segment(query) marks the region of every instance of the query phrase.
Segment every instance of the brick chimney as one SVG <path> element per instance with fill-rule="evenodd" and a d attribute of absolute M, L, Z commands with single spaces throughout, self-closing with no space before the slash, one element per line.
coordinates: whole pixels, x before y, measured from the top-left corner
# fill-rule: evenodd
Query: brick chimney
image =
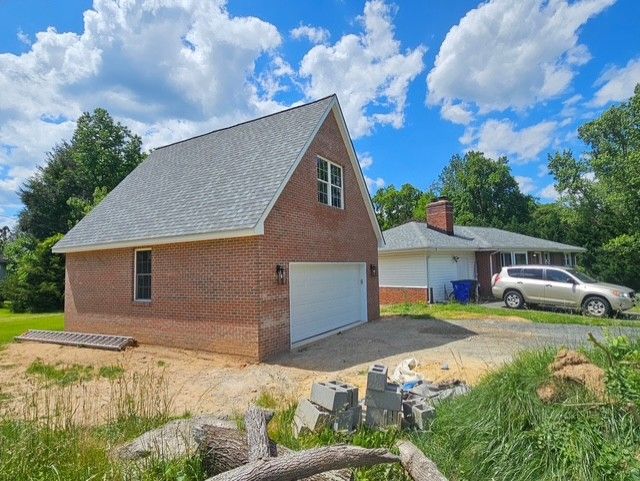
<path fill-rule="evenodd" d="M 453 204 L 446 197 L 442 197 L 428 205 L 427 212 L 427 224 L 429 228 L 439 231 L 448 235 L 453 235 L 454 231 L 454 215 Z"/>

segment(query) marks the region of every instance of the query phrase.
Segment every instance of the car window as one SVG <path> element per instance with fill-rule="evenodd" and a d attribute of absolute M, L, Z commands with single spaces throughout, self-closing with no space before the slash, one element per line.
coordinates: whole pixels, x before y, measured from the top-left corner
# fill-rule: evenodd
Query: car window
<path fill-rule="evenodd" d="M 562 271 L 551 269 L 546 269 L 546 276 L 547 280 L 555 282 L 568 283 L 573 283 L 573 279 L 566 273 Z"/>
<path fill-rule="evenodd" d="M 543 280 L 543 271 L 542 269 L 530 268 L 523 268 L 521 277 L 529 279 Z"/>
<path fill-rule="evenodd" d="M 595 283 L 598 281 L 593 278 L 585 274 L 574 269 L 568 269 L 568 273 L 569 271 L 573 276 L 577 278 L 581 281 L 587 283 Z"/>
<path fill-rule="evenodd" d="M 521 278 L 522 276 L 522 269 L 520 268 L 510 268 L 512 269 L 507 269 L 508 274 L 510 277 L 517 278 Z"/>

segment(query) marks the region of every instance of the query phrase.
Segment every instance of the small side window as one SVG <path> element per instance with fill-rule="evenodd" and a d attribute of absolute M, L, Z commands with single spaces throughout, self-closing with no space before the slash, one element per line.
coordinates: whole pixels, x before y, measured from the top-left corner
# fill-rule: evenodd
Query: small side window
<path fill-rule="evenodd" d="M 144 250 L 135 250 L 135 274 L 134 299 L 141 301 L 151 301 L 151 291 L 152 255 L 152 251 L 148 249 Z"/>

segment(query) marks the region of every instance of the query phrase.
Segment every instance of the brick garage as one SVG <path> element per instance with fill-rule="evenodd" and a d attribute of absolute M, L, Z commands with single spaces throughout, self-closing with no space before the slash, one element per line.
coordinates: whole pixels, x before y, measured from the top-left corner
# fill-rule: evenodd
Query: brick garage
<path fill-rule="evenodd" d="M 364 182 L 345 130 L 341 112 L 334 96 L 322 101 L 326 105 L 308 104 L 317 110 L 318 124 L 313 130 L 304 152 L 283 182 L 257 234 L 234 237 L 170 243 L 141 241 L 125 247 L 93 249 L 89 246 L 73 250 L 73 240 L 83 237 L 72 230 L 56 249 L 66 252 L 66 283 L 65 318 L 66 330 L 131 335 L 141 342 L 241 355 L 260 360 L 290 349 L 290 262 L 330 263 L 356 263 L 363 265 L 366 278 L 366 321 L 379 318 L 378 282 L 374 272 L 377 268 L 377 250 L 381 239 Z M 318 202 L 318 155 L 342 169 L 342 209 Z M 138 248 L 151 248 L 151 301 L 134 300 L 135 253 Z M 278 282 L 275 271 L 278 265 L 285 267 L 285 282 Z M 277 115 L 266 118 L 270 129 L 278 128 Z M 88 218 L 86 230 L 100 223 Z M 314 115 L 308 114 L 310 126 Z M 98 210 L 95 215 L 108 216 Z M 75 229 L 82 229 L 83 220 Z M 304 124 L 304 118 L 295 124 Z"/>

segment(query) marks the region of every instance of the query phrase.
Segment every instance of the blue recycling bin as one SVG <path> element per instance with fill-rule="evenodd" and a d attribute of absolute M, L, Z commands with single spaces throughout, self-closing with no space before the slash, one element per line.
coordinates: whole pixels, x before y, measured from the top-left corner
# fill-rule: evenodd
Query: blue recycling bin
<path fill-rule="evenodd" d="M 476 280 L 457 280 L 451 282 L 453 286 L 453 291 L 456 301 L 465 304 L 469 303 L 472 298 L 473 292 L 475 286 Z"/>

